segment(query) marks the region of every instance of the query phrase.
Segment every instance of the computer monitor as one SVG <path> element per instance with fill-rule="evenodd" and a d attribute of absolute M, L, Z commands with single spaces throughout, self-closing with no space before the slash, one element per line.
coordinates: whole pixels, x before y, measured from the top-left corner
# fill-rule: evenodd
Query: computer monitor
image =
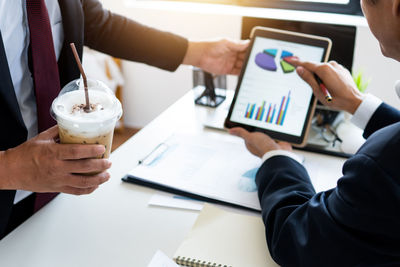
<path fill-rule="evenodd" d="M 362 13 L 359 0 L 236 0 L 237 4 L 248 6 L 258 6 L 272 8 L 295 9 L 299 10 L 316 11 L 335 13 L 362 15 Z"/>

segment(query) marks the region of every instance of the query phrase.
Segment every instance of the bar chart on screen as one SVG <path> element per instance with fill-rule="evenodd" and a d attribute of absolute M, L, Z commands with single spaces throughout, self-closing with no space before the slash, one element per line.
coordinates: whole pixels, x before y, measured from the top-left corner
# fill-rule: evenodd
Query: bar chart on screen
<path fill-rule="evenodd" d="M 280 126 L 284 125 L 285 120 L 289 107 L 291 96 L 291 91 L 289 91 L 287 95 L 282 97 L 280 103 L 275 103 L 263 101 L 262 104 L 257 107 L 257 103 L 248 103 L 246 109 L 244 116 L 245 118 L 254 120 L 267 123 L 275 124 Z"/>

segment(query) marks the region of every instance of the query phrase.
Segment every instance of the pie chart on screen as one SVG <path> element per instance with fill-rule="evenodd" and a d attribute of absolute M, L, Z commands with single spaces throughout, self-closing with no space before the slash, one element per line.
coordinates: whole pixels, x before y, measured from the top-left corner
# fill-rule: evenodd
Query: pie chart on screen
<path fill-rule="evenodd" d="M 270 71 L 276 72 L 278 68 L 276 61 L 280 49 L 270 48 L 272 49 L 266 49 L 256 55 L 255 62 L 257 66 L 265 70 Z M 294 72 L 296 68 L 290 63 L 290 59 L 295 56 L 292 52 L 285 50 L 281 50 L 280 58 L 279 60 L 282 71 L 286 74 L 288 74 Z"/>
<path fill-rule="evenodd" d="M 273 55 L 265 52 L 267 50 L 264 50 L 264 52 L 259 53 L 256 56 L 255 61 L 258 66 L 263 69 L 270 71 L 277 71 L 277 66 L 275 61 L 276 53 Z"/>

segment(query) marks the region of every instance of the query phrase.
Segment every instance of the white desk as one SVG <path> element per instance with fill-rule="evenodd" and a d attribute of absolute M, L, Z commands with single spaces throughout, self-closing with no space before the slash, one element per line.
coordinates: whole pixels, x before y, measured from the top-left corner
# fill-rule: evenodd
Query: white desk
<path fill-rule="evenodd" d="M 198 214 L 197 212 L 153 207 L 148 206 L 148 202 L 155 190 L 121 182 L 121 179 L 137 162 L 141 158 L 149 152 L 160 142 L 174 132 L 212 134 L 226 134 L 219 131 L 214 131 L 202 128 L 201 120 L 211 111 L 206 108 L 194 106 L 192 93 L 191 91 L 118 149 L 110 156 L 114 166 L 110 169 L 111 179 L 93 194 L 79 197 L 63 194 L 59 196 L 0 242 L 0 266 L 27 266 L 32 267 L 61 266 L 108 266 L 131 266 L 139 267 L 146 266 L 158 248 L 171 257 L 192 226 Z M 340 175 L 343 159 L 304 152 L 298 152 L 305 156 L 306 162 L 310 166 L 312 179 L 317 190 L 326 189 L 335 185 Z"/>

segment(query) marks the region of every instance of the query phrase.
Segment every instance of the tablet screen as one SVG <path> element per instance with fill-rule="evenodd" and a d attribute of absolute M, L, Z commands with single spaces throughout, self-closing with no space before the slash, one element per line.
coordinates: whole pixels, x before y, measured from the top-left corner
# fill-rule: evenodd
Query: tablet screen
<path fill-rule="evenodd" d="M 312 98 L 312 90 L 309 85 L 300 78 L 296 72 L 295 67 L 288 62 L 289 58 L 295 56 L 303 60 L 317 62 L 322 62 L 326 51 L 321 47 L 279 40 L 256 36 L 252 48 L 242 80 L 234 104 L 230 118 L 232 122 L 243 124 L 290 135 L 300 137 L 302 133 Z"/>

